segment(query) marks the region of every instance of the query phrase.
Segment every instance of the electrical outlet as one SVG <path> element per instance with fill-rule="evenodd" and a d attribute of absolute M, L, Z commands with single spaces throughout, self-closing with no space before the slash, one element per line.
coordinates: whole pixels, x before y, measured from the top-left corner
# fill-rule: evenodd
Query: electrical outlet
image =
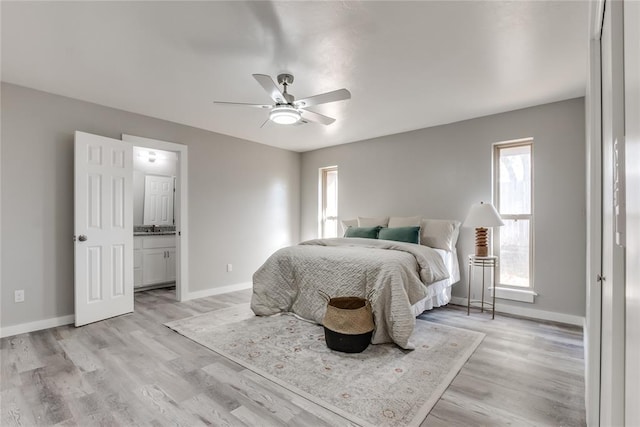
<path fill-rule="evenodd" d="M 233 268 L 232 264 L 227 264 L 227 272 L 232 272 Z"/>
<path fill-rule="evenodd" d="M 24 302 L 25 298 L 25 291 L 23 290 L 16 290 L 14 293 L 14 302 L 18 303 L 23 302 Z"/>

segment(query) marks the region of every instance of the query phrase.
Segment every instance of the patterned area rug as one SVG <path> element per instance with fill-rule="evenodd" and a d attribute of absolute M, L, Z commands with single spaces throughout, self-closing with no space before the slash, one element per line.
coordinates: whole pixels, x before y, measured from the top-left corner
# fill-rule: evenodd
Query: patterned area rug
<path fill-rule="evenodd" d="M 168 327 L 204 346 L 232 360 L 262 376 L 340 415 L 354 423 L 365 426 L 416 426 L 421 423 L 485 336 L 481 333 L 417 320 L 412 340 L 416 347 L 413 351 L 404 350 L 393 344 L 371 345 L 361 354 L 349 354 L 332 351 L 325 345 L 323 328 L 289 315 L 266 317 L 250 317 L 245 307 L 243 313 L 236 310 L 209 313 L 167 323 Z"/>

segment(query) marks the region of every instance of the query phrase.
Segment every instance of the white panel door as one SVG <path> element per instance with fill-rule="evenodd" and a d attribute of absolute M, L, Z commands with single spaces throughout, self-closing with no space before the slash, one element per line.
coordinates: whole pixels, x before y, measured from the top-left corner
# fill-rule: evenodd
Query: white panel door
<path fill-rule="evenodd" d="M 622 3 L 617 1 L 606 1 L 601 41 L 602 77 L 602 221 L 602 274 L 604 278 L 602 282 L 601 359 L 600 426 L 624 426 L 624 370 L 625 360 L 624 347 L 625 325 L 625 302 L 624 249 L 616 243 L 616 217 L 615 202 L 617 198 L 615 191 L 616 179 L 616 151 L 620 152 L 624 129 L 623 47 L 622 32 Z"/>
<path fill-rule="evenodd" d="M 145 188 L 143 220 L 144 224 L 149 225 L 174 225 L 174 220 L 173 208 L 174 202 L 174 177 L 147 175 L 145 178 Z"/>
<path fill-rule="evenodd" d="M 130 143 L 77 131 L 75 137 L 75 326 L 80 326 L 133 311 L 133 199 L 132 195 L 133 151 Z"/>

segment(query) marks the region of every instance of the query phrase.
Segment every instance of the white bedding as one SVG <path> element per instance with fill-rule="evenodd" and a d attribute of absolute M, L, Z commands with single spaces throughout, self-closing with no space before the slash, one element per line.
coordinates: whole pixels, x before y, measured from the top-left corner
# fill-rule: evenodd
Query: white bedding
<path fill-rule="evenodd" d="M 448 303 L 447 288 L 459 279 L 459 271 L 455 270 L 450 274 L 451 266 L 457 266 L 457 257 L 444 251 L 413 244 L 381 240 L 352 238 L 337 238 L 308 241 L 296 246 L 281 249 L 272 255 L 254 275 L 251 307 L 257 315 L 270 315 L 282 312 L 293 312 L 301 317 L 321 324 L 327 304 L 317 290 L 321 290 L 332 296 L 343 296 L 347 295 L 364 296 L 371 295 L 372 306 L 376 322 L 372 343 L 394 342 L 404 348 L 413 348 L 409 340 L 415 324 L 416 311 L 423 306 L 436 306 Z"/>
<path fill-rule="evenodd" d="M 421 300 L 412 305 L 412 312 L 416 317 L 423 313 L 424 311 L 443 306 L 449 303 L 451 299 L 451 286 L 458 282 L 460 278 L 459 259 L 458 261 L 457 250 L 451 251 L 447 251 L 440 249 L 435 249 L 438 254 L 443 258 L 446 267 L 449 272 L 449 277 L 445 279 L 433 283 L 428 286 L 429 295 Z"/>

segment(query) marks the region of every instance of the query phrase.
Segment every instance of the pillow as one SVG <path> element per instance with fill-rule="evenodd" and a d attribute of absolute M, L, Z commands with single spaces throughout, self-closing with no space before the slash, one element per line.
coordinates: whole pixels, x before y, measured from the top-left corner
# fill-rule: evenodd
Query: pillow
<path fill-rule="evenodd" d="M 390 228 L 405 227 L 420 226 L 422 217 L 418 216 L 414 216 L 410 217 L 390 217 L 388 224 L 389 229 Z"/>
<path fill-rule="evenodd" d="M 418 244 L 419 244 L 420 240 L 420 226 L 415 226 L 411 227 L 395 227 L 383 228 L 379 230 L 378 239 L 388 240 Z"/>
<path fill-rule="evenodd" d="M 350 220 L 342 220 L 341 222 L 343 234 L 344 235 L 349 227 L 357 227 L 358 225 L 358 221 L 357 219 L 354 219 Z"/>
<path fill-rule="evenodd" d="M 421 223 L 421 230 L 420 243 L 430 247 L 450 251 L 454 251 L 459 234 L 460 222 L 453 220 L 439 220 L 423 219 Z"/>
<path fill-rule="evenodd" d="M 379 225 L 374 227 L 348 227 L 345 233 L 345 237 L 350 238 L 364 238 L 377 239 L 379 232 L 381 228 Z"/>
<path fill-rule="evenodd" d="M 358 227 L 375 227 L 373 226 L 388 227 L 389 217 L 370 218 L 358 217 Z"/>

